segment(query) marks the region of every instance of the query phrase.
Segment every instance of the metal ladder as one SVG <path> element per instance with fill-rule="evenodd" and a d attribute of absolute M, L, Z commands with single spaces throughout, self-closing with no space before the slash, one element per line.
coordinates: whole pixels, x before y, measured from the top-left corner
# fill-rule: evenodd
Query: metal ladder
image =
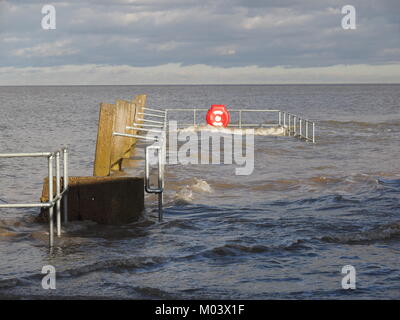
<path fill-rule="evenodd" d="M 126 127 L 127 130 L 136 130 L 145 133 L 153 133 L 158 135 L 158 137 L 146 136 L 143 134 L 131 134 L 116 132 L 113 133 L 114 136 L 119 136 L 140 139 L 149 142 L 153 142 L 153 145 L 146 146 L 145 153 L 145 183 L 144 188 L 147 193 L 152 194 L 158 194 L 158 218 L 160 222 L 163 220 L 163 202 L 164 182 L 164 178 L 166 158 L 166 146 L 167 116 L 167 110 L 162 110 L 143 107 L 144 112 L 136 113 L 142 117 L 137 119 L 131 126 Z M 157 186 L 152 186 L 150 180 L 150 174 L 151 170 L 150 165 L 151 159 L 150 152 L 157 152 L 158 174 L 157 178 L 158 182 Z M 155 118 L 159 120 L 154 120 Z"/>

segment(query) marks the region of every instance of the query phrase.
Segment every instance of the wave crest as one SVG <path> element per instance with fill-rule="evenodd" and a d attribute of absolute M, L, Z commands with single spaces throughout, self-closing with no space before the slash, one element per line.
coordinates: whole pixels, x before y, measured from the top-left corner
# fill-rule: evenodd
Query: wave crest
<path fill-rule="evenodd" d="M 189 204 L 193 201 L 194 195 L 194 194 L 199 193 L 211 193 L 214 191 L 213 190 L 207 181 L 198 178 L 194 178 L 193 182 L 181 188 L 175 195 L 175 197 L 174 204 L 179 205 L 184 205 Z"/>
<path fill-rule="evenodd" d="M 213 133 L 232 134 L 242 134 L 240 135 L 253 134 L 259 136 L 279 136 L 284 135 L 284 127 L 271 127 L 253 128 L 255 129 L 247 128 L 235 128 L 229 127 L 227 128 L 210 126 L 208 125 L 202 125 L 200 126 L 191 126 L 184 128 L 178 130 L 178 132 L 198 132 L 205 131 Z"/>
<path fill-rule="evenodd" d="M 396 239 L 400 237 L 400 222 L 391 224 L 385 225 L 375 228 L 371 230 L 353 233 L 343 235 L 335 236 L 324 236 L 319 240 L 330 243 L 349 244 L 361 244 L 379 241 L 387 241 Z"/>

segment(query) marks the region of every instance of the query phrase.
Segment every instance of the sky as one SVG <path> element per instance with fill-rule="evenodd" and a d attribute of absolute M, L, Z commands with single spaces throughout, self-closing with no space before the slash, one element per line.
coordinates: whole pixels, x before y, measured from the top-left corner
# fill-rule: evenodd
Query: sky
<path fill-rule="evenodd" d="M 306 83 L 400 83 L 400 0 L 395 0 L 222 0 L 104 0 L 56 1 L 18 0 L 10 1 L 0 0 L 0 85 L 18 85 L 177 84 L 251 84 Z M 42 27 L 42 6 L 52 4 L 56 10 L 56 29 L 46 31 Z M 342 29 L 342 20 L 345 15 L 341 12 L 344 5 L 352 5 L 356 11 L 356 29 Z"/>

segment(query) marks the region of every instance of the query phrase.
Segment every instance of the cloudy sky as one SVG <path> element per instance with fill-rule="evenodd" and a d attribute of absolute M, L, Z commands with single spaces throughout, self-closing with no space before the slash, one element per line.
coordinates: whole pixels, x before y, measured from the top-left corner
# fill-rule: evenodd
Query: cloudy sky
<path fill-rule="evenodd" d="M 400 0 L 201 0 L 84 0 L 76 1 L 0 0 L 0 85 L 83 84 L 175 84 L 306 83 L 400 83 Z M 45 4 L 52 4 L 56 10 L 56 30 L 42 30 L 41 21 L 44 16 L 41 11 Z M 344 30 L 341 23 L 343 16 L 341 10 L 344 5 L 353 5 L 356 10 L 356 30 Z"/>

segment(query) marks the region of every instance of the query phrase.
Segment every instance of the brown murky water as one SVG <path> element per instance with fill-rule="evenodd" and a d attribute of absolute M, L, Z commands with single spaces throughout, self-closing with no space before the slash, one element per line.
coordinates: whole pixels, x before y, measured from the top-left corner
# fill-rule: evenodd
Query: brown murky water
<path fill-rule="evenodd" d="M 35 223 L 36 210 L 16 210 L 4 209 L 0 211 L 0 296 L 15 297 L 38 297 L 179 298 L 236 298 L 251 299 L 296 298 L 316 299 L 321 298 L 400 298 L 400 85 L 350 85 L 308 86 L 164 86 L 64 87 L 0 87 L 0 152 L 53 150 L 67 143 L 71 149 L 71 175 L 91 175 L 93 163 L 99 102 L 113 102 L 116 98 L 129 99 L 136 94 L 145 93 L 149 95 L 149 105 L 157 108 L 190 107 L 208 108 L 210 104 L 223 103 L 232 108 L 257 108 L 280 109 L 307 116 L 317 122 L 317 144 L 304 143 L 290 137 L 275 137 L 259 135 L 255 136 L 255 168 L 252 175 L 239 177 L 234 174 L 235 165 L 167 165 L 165 221 L 158 224 L 155 199 L 147 197 L 147 217 L 143 221 L 123 226 L 102 226 L 89 222 L 76 222 L 68 225 L 53 254 L 49 255 L 47 247 L 47 226 Z M 46 174 L 46 165 L 41 159 L 0 162 L 0 200 L 11 202 L 36 200 L 40 196 L 42 179 Z M 41 268 L 48 264 L 55 265 L 57 272 L 57 290 L 49 292 L 41 288 Z M 341 289 L 342 267 L 349 264 L 357 269 L 357 290 L 350 292 Z"/>

